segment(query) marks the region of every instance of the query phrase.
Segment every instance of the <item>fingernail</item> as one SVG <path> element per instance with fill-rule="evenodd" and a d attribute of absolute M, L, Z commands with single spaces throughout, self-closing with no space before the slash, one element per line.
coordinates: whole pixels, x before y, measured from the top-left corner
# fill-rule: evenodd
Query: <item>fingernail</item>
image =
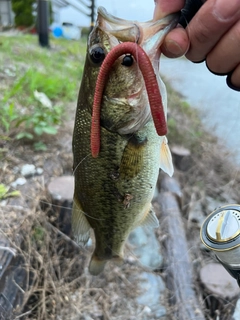
<path fill-rule="evenodd" d="M 169 53 L 173 56 L 179 57 L 180 56 L 184 54 L 185 53 L 181 47 L 176 42 L 172 40 L 166 40 L 164 44 L 164 47 L 165 51 Z"/>
<path fill-rule="evenodd" d="M 214 8 L 214 13 L 216 17 L 220 20 L 224 20 L 224 21 L 228 20 L 232 20 L 234 18 L 235 14 L 239 12 L 239 1 L 237 0 L 225 1 L 227 0 L 216 0 Z"/>
<path fill-rule="evenodd" d="M 205 61 L 205 59 L 201 59 L 203 60 L 195 61 L 191 61 L 195 64 L 199 64 Z"/>
<path fill-rule="evenodd" d="M 226 82 L 229 88 L 231 89 L 239 92 L 240 90 L 240 88 L 232 84 L 231 78 L 233 71 L 229 73 L 226 79 Z"/>
<path fill-rule="evenodd" d="M 213 74 L 219 76 L 224 76 L 228 75 L 228 72 L 223 73 L 212 71 L 208 65 L 207 61 L 206 59 L 205 64 L 206 66 L 209 71 Z"/>

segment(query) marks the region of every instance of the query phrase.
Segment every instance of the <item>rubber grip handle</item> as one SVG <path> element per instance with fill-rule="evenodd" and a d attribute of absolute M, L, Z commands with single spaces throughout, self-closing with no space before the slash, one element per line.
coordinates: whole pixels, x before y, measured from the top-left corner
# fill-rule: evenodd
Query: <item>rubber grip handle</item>
<path fill-rule="evenodd" d="M 191 20 L 197 12 L 201 7 L 205 1 L 203 0 L 186 0 L 184 8 L 181 10 L 181 14 L 179 22 L 185 29 L 187 25 Z"/>

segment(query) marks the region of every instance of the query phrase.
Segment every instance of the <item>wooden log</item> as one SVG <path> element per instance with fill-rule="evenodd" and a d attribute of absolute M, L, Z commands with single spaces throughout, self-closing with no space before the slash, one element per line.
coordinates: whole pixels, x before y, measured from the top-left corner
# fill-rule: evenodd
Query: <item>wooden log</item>
<path fill-rule="evenodd" d="M 164 191 L 171 192 L 176 198 L 178 202 L 178 204 L 180 208 L 181 209 L 183 205 L 183 193 L 182 193 L 180 185 L 177 180 L 165 175 L 164 174 L 164 178 L 158 179 L 157 185 L 158 191 L 159 193 L 159 190 Z M 161 173 L 161 177 L 163 176 Z"/>
<path fill-rule="evenodd" d="M 164 186 L 164 190 L 161 191 L 157 199 L 161 209 L 160 223 L 161 229 L 166 236 L 163 243 L 164 247 L 164 256 L 167 262 L 166 281 L 169 292 L 169 302 L 173 309 L 174 319 L 181 320 L 203 320 L 205 319 L 195 292 L 193 288 L 194 286 L 192 270 L 190 259 L 188 255 L 188 247 L 183 223 L 181 217 L 181 213 L 179 207 L 179 201 L 176 195 L 167 189 L 168 184 L 164 177 L 160 177 Z M 169 189 L 171 190 L 174 179 L 172 179 Z"/>
<path fill-rule="evenodd" d="M 61 177 L 57 177 L 53 179 L 48 185 L 47 189 L 51 199 L 50 200 L 52 204 L 52 209 L 50 212 L 51 217 L 50 222 L 57 228 L 62 232 L 71 237 L 71 212 L 73 199 L 74 185 L 74 176 L 63 176 Z"/>
<path fill-rule="evenodd" d="M 201 268 L 200 273 L 200 280 L 202 285 L 203 291 L 203 297 L 206 305 L 207 313 L 211 319 L 216 320 L 230 320 L 234 312 L 237 301 L 239 297 L 239 288 L 235 279 L 225 270 L 223 266 L 218 263 L 209 263 Z"/>
<path fill-rule="evenodd" d="M 190 150 L 185 148 L 186 147 L 175 145 L 177 146 L 172 146 L 171 149 L 173 160 L 175 166 L 178 170 L 185 171 L 189 170 L 192 165 L 192 162 Z"/>

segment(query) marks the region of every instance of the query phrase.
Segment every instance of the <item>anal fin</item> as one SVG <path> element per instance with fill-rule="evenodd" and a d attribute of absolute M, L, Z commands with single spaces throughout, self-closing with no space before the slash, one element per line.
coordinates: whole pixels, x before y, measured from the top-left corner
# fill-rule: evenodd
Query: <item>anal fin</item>
<path fill-rule="evenodd" d="M 90 235 L 90 230 L 91 226 L 87 220 L 85 215 L 82 209 L 75 199 L 73 200 L 72 219 L 72 229 L 74 238 L 77 243 L 82 246 L 85 246 L 89 239 Z"/>
<path fill-rule="evenodd" d="M 158 228 L 159 226 L 159 222 L 152 207 L 152 205 L 149 210 L 146 213 L 141 221 L 140 220 L 139 226 L 144 226 L 152 228 Z"/>

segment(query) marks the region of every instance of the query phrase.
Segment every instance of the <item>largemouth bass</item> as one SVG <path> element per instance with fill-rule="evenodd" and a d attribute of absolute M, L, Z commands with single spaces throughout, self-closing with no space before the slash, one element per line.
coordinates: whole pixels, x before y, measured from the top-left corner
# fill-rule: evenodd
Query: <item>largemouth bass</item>
<path fill-rule="evenodd" d="M 120 19 L 108 14 L 104 8 L 99 7 L 96 25 L 89 36 L 84 71 L 79 94 L 73 137 L 73 145 L 75 186 L 72 219 L 72 228 L 76 241 L 82 245 L 86 244 L 90 236 L 90 228 L 94 231 L 96 246 L 89 265 L 89 272 L 94 275 L 99 274 L 104 268 L 107 261 L 113 259 L 117 264 L 124 260 L 124 245 L 131 231 L 138 226 L 145 225 L 152 227 L 158 227 L 158 221 L 153 211 L 151 203 L 160 168 L 171 176 L 173 172 L 172 160 L 166 137 L 165 122 L 167 111 L 166 89 L 159 75 L 159 48 L 165 36 L 176 24 L 178 20 L 178 15 L 171 15 L 155 22 L 151 21 L 142 23 Z M 152 67 L 152 71 L 147 70 Z"/>

